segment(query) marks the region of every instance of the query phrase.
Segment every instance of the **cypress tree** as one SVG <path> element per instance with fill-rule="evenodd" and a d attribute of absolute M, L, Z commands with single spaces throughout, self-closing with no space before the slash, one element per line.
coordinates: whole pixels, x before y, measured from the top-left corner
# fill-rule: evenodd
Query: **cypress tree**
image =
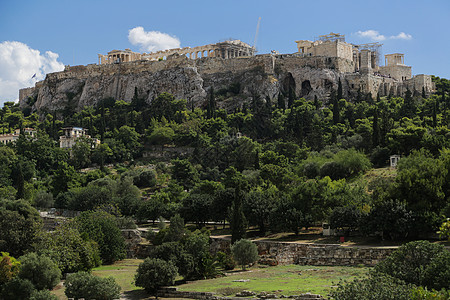
<path fill-rule="evenodd" d="M 338 101 L 343 98 L 343 92 L 342 85 L 340 77 L 338 83 L 337 97 L 337 101 Z"/>
<path fill-rule="evenodd" d="M 288 102 L 288 108 L 291 108 L 294 102 L 295 97 L 295 93 L 293 89 L 291 88 L 293 87 L 289 87 Z"/>
<path fill-rule="evenodd" d="M 235 193 L 232 206 L 232 212 L 231 225 L 230 223 L 231 229 L 231 235 L 232 233 L 231 242 L 232 244 L 240 239 L 245 238 L 246 230 L 246 225 L 247 221 L 243 212 L 242 195 L 240 184 L 238 182 L 235 189 Z"/>
<path fill-rule="evenodd" d="M 278 96 L 278 108 L 284 110 L 285 110 L 286 106 L 285 105 L 285 101 L 284 96 L 281 92 Z"/>
<path fill-rule="evenodd" d="M 333 124 L 335 125 L 339 123 L 339 104 L 337 96 L 335 91 L 333 90 L 330 94 L 330 101 L 333 105 Z"/>
<path fill-rule="evenodd" d="M 436 98 L 433 102 L 432 119 L 433 117 L 433 127 L 437 127 L 437 115 L 438 105 L 438 101 Z"/>
<path fill-rule="evenodd" d="M 375 107 L 373 119 L 373 127 L 372 142 L 372 146 L 374 147 L 378 146 L 380 138 L 380 133 L 378 121 L 378 109 L 376 105 Z"/>

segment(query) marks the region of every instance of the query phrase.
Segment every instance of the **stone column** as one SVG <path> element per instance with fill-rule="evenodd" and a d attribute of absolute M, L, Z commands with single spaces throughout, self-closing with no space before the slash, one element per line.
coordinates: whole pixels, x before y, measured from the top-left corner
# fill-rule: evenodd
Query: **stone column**
<path fill-rule="evenodd" d="M 372 72 L 371 63 L 371 51 L 366 49 L 365 50 L 361 50 L 360 71 L 360 73 L 368 74 Z"/>

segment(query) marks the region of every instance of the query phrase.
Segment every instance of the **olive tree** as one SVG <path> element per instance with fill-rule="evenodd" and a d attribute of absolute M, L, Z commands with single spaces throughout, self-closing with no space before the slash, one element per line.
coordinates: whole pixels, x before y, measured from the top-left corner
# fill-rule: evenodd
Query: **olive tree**
<path fill-rule="evenodd" d="M 241 265 L 243 270 L 245 270 L 246 265 L 248 265 L 257 261 L 259 257 L 258 254 L 257 246 L 249 240 L 247 239 L 242 239 L 238 241 L 232 246 L 232 251 L 234 259 L 236 260 L 239 265 Z"/>

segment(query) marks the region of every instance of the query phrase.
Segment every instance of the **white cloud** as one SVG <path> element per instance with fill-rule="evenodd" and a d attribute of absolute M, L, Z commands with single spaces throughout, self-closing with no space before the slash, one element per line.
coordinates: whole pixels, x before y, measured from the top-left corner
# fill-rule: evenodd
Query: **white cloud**
<path fill-rule="evenodd" d="M 358 36 L 362 38 L 367 38 L 373 41 L 382 41 L 386 39 L 387 38 L 383 35 L 379 34 L 379 32 L 375 30 L 369 30 L 365 31 L 359 31 L 355 34 Z"/>
<path fill-rule="evenodd" d="M 34 86 L 35 82 L 44 79 L 46 74 L 51 72 L 62 71 L 64 68 L 64 64 L 58 61 L 59 55 L 50 51 L 45 52 L 42 56 L 40 51 L 31 48 L 27 45 L 23 43 L 15 41 L 5 41 L 0 44 L 0 103 L 7 101 L 14 101 L 18 100 L 19 89 L 26 87 Z M 36 75 L 33 79 L 34 73 Z"/>
<path fill-rule="evenodd" d="M 152 52 L 169 49 L 178 48 L 180 47 L 180 40 L 177 38 L 161 32 L 157 31 L 150 31 L 146 32 L 143 27 L 139 26 L 129 30 L 128 38 L 131 44 L 135 45 L 139 45 L 142 51 Z"/>
<path fill-rule="evenodd" d="M 369 30 L 365 31 L 359 31 L 355 33 L 358 37 L 368 39 L 375 42 L 383 41 L 387 39 L 393 39 L 410 40 L 413 38 L 412 35 L 402 32 L 401 31 L 398 35 L 386 37 L 386 36 L 379 33 L 378 31 L 374 30 Z"/>
<path fill-rule="evenodd" d="M 399 34 L 395 36 L 392 36 L 389 38 L 394 39 L 410 40 L 412 39 L 412 35 L 404 33 L 405 32 L 400 32 Z"/>

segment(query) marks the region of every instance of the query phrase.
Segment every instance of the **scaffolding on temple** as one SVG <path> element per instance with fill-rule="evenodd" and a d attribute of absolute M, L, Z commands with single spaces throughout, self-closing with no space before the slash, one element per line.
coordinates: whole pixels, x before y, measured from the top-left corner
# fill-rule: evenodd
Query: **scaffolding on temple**
<path fill-rule="evenodd" d="M 340 34 L 331 32 L 330 34 L 322 35 L 319 36 L 315 38 L 315 41 L 330 42 L 340 41 L 341 42 L 345 42 L 345 35 Z"/>
<path fill-rule="evenodd" d="M 373 42 L 375 43 L 369 43 L 357 45 L 355 46 L 360 50 L 358 51 L 365 50 L 370 50 L 375 56 L 375 61 L 376 61 L 378 66 L 380 66 L 381 62 L 381 48 L 383 44 L 382 44 L 378 42 Z"/>

